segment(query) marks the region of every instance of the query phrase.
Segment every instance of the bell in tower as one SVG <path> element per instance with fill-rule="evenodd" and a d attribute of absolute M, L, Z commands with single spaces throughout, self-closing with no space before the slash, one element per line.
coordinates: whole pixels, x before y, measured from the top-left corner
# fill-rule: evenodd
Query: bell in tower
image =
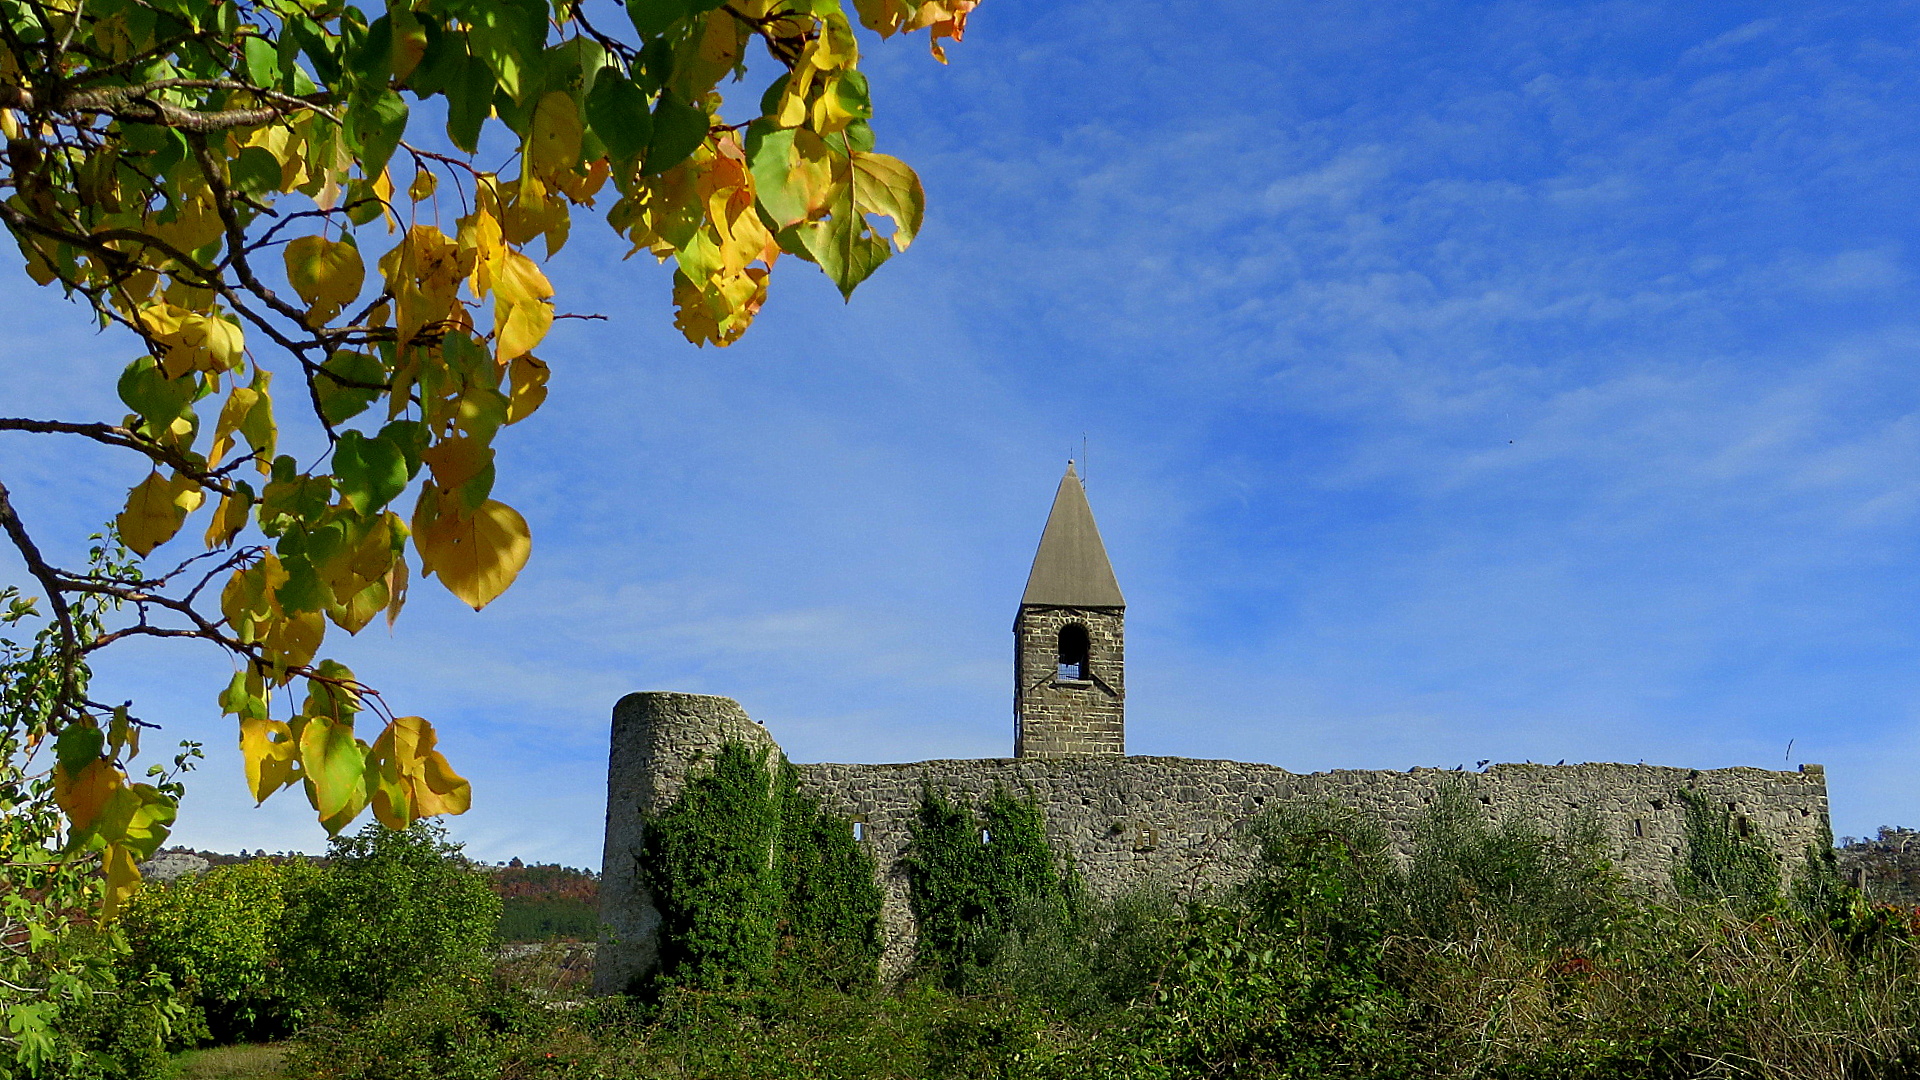
<path fill-rule="evenodd" d="M 1088 504 L 1083 485 L 1070 462 L 1057 491 L 1015 621 L 1015 757 L 1031 757 L 1124 753 L 1124 602 Z"/>

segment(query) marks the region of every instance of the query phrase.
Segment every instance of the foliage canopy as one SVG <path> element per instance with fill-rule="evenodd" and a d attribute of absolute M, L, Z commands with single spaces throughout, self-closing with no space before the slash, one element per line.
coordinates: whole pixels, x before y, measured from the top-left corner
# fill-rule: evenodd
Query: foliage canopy
<path fill-rule="evenodd" d="M 103 853 L 112 903 L 136 883 L 135 857 L 171 814 L 171 796 L 128 779 L 134 743 L 112 735 L 127 717 L 85 698 L 85 655 L 129 636 L 206 639 L 230 651 L 237 670 L 218 702 L 236 721 L 255 799 L 297 784 L 332 833 L 369 808 L 389 828 L 468 808 L 471 790 L 441 753 L 425 718 L 397 715 L 346 667 L 322 656 L 330 626 L 353 634 L 405 604 L 410 562 L 478 610 L 510 586 L 532 550 L 527 521 L 494 496 L 496 438 L 542 405 L 550 370 L 536 353 L 561 311 L 532 246 L 558 252 L 581 208 L 594 208 L 633 248 L 671 262 L 675 324 L 691 343 L 727 346 L 748 329 L 783 255 L 817 264 L 846 295 L 920 230 L 925 196 L 911 168 L 876 149 L 854 20 L 883 37 L 925 29 L 938 59 L 978 0 L 633 0 L 602 16 L 579 0 L 397 0 L 369 9 L 328 0 L 0 0 L 0 216 L 37 284 L 58 287 L 135 343 L 116 390 L 129 413 L 107 423 L 0 417 L 0 429 L 84 437 L 132 453 L 143 470 L 114 526 L 143 561 L 208 507 L 200 553 L 165 571 L 134 563 L 80 572 L 49 562 L 0 485 L 0 524 L 45 595 L 58 630 L 47 731 L 61 744 L 53 778 L 62 814 Z M 72 597 L 99 597 L 129 606 L 134 617 L 84 640 L 70 617 Z M 303 413 L 325 443 L 316 461 L 284 452 L 282 426 Z M 721 85 L 747 78 L 750 54 L 763 77 L 728 118 Z"/>

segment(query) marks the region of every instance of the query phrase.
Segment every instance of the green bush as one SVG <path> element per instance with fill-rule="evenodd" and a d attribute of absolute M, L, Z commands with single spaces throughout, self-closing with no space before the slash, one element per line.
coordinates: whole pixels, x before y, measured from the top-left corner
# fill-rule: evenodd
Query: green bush
<path fill-rule="evenodd" d="M 440 980 L 407 989 L 358 1019 L 331 1018 L 307 1027 L 294 1042 L 285 1060 L 285 1072 L 293 1080 L 499 1080 L 510 1065 L 517 1076 L 536 1075 L 545 1070 L 527 1067 L 532 1048 L 552 1038 L 558 1018 L 525 994 L 490 980 Z"/>
<path fill-rule="evenodd" d="M 283 961 L 289 896 L 312 887 L 323 871 L 303 860 L 275 862 L 262 859 L 214 868 L 203 874 L 142 887 L 130 904 L 124 919 L 135 965 L 165 973 L 204 1020 L 206 1037 L 218 1043 L 268 1040 L 285 1036 L 297 1021 L 300 1011 L 288 988 Z"/>
<path fill-rule="evenodd" d="M 443 826 L 423 820 L 400 832 L 372 822 L 355 834 L 332 839 L 325 870 L 288 895 L 281 960 L 289 992 L 304 1007 L 330 1009 L 349 1016 L 366 1014 L 390 997 L 434 982 L 482 976 L 492 963 L 501 904 L 486 875 L 460 856 L 461 845 L 447 842 Z"/>
<path fill-rule="evenodd" d="M 66 949 L 121 961 L 97 966 L 98 975 L 85 986 L 56 987 L 51 1002 L 58 1010 L 51 1032 L 52 1042 L 35 1066 L 17 1073 L 40 1080 L 162 1080 L 170 1074 L 170 1050 L 176 1043 L 187 1014 L 164 975 L 142 974 L 125 961 L 125 945 L 116 928 L 103 930 L 81 924 L 62 943 Z"/>
<path fill-rule="evenodd" d="M 1599 825 L 1590 815 L 1569 817 L 1559 834 L 1548 833 L 1530 818 L 1515 815 L 1490 824 L 1464 786 L 1443 787 L 1415 827 L 1414 851 L 1407 877 L 1408 905 L 1414 929 L 1423 938 L 1464 942 L 1488 930 L 1557 948 L 1586 948 L 1601 935 L 1620 909 L 1619 879 L 1607 859 Z"/>
<path fill-rule="evenodd" d="M 1261 930 L 1320 953 L 1320 963 L 1344 970 L 1360 970 L 1379 963 L 1379 947 L 1386 934 L 1405 923 L 1405 882 L 1381 827 L 1354 810 L 1335 803 L 1280 806 L 1251 820 L 1244 836 L 1257 850 L 1256 872 L 1240 890 L 1240 899 L 1253 911 Z"/>
<path fill-rule="evenodd" d="M 991 960 L 969 974 L 972 988 L 1002 991 L 1077 1018 L 1123 1006 L 1145 994 L 1166 968 L 1170 954 L 1185 931 L 1186 912 L 1167 890 L 1146 886 L 1110 900 L 1084 900 L 1075 919 L 1062 918 L 1062 905 L 1029 899 L 1014 909 L 1012 924 Z"/>
<path fill-rule="evenodd" d="M 925 787 L 902 864 L 908 876 L 910 905 L 918 924 L 917 967 L 951 989 L 964 989 L 989 967 L 1011 936 L 1023 931 L 1078 933 L 1084 902 L 1078 874 L 1061 868 L 1046 837 L 1043 818 L 1033 798 L 1017 799 L 997 785 L 980 814 L 965 804 Z"/>
<path fill-rule="evenodd" d="M 792 985 L 870 986 L 875 981 L 880 950 L 880 897 L 871 853 L 853 839 L 851 823 L 826 813 L 797 790 L 797 771 L 784 761 L 731 742 L 722 747 L 709 766 L 690 775 L 676 803 L 647 823 L 646 835 L 648 880 L 663 918 L 662 981 L 707 989 L 748 989 L 776 982 Z"/>

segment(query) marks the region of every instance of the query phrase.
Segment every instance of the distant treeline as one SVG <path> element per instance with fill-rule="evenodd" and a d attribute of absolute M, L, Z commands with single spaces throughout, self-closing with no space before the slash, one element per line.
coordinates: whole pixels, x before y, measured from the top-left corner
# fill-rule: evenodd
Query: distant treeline
<path fill-rule="evenodd" d="M 486 872 L 502 903 L 498 937 L 501 942 L 593 941 L 597 933 L 599 877 L 594 871 L 553 864 L 527 864 L 516 858 L 502 865 L 473 864 Z M 286 853 L 270 854 L 262 850 L 251 853 L 228 854 L 180 847 L 168 849 L 163 854 L 186 854 L 202 858 L 215 868 L 264 858 L 273 860 L 304 859 L 324 864 L 325 858 Z"/>

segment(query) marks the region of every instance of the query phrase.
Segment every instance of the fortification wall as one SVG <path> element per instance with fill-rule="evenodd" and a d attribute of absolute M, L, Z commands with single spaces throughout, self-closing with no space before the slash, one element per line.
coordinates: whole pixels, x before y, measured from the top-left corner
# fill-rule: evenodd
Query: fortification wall
<path fill-rule="evenodd" d="M 821 799 L 824 807 L 857 823 L 879 866 L 884 899 L 885 975 L 900 973 L 912 956 L 915 931 L 901 859 L 924 785 L 979 800 L 999 784 L 1038 800 L 1055 850 L 1070 855 L 1095 895 L 1108 896 L 1151 882 L 1189 896 L 1241 882 L 1253 868 L 1252 854 L 1237 838 L 1246 820 L 1264 809 L 1294 801 L 1336 800 L 1378 816 L 1403 858 L 1409 849 L 1413 823 L 1446 783 L 1462 783 L 1491 819 L 1523 813 L 1554 829 L 1575 811 L 1595 815 L 1626 878 L 1648 888 L 1663 889 L 1683 844 L 1683 813 L 1676 792 L 1689 787 L 1728 809 L 1773 843 L 1784 867 L 1809 844 L 1828 844 L 1826 780 L 1820 765 L 1789 773 L 1740 767 L 1705 771 L 1619 764 L 1497 765 L 1480 774 L 1420 768 L 1407 772 L 1345 770 L 1299 775 L 1273 765 L 1161 757 L 1089 755 L 1075 757 L 927 761 L 896 765 L 799 764 L 801 789 Z M 610 992 L 656 963 L 659 916 L 637 878 L 635 858 L 645 813 L 670 802 L 694 752 L 714 753 L 728 739 L 756 747 L 774 745 L 769 735 L 729 699 L 637 693 L 615 707 L 602 913 L 621 943 L 603 954 L 595 985 Z"/>
<path fill-rule="evenodd" d="M 1336 800 L 1379 817 L 1403 858 L 1409 852 L 1413 823 L 1445 783 L 1462 783 L 1492 820 L 1518 812 L 1556 829 L 1570 813 L 1590 812 L 1596 817 L 1626 878 L 1647 888 L 1665 888 L 1683 839 L 1683 813 L 1675 793 L 1688 787 L 1727 807 L 1774 844 L 1784 863 L 1810 844 L 1827 844 L 1825 772 L 1817 765 L 1792 773 L 1738 767 L 1707 771 L 1615 764 L 1497 765 L 1482 774 L 1419 768 L 1408 772 L 1346 770 L 1298 775 L 1276 766 L 1216 760 L 1088 755 L 1080 758 L 955 760 L 892 765 L 811 764 L 799 766 L 802 790 L 818 796 L 827 808 L 860 823 L 882 873 L 886 943 L 883 971 L 898 972 L 910 961 L 915 932 L 901 860 L 923 785 L 980 798 L 1001 783 L 1016 793 L 1030 792 L 1043 810 L 1051 843 L 1073 859 L 1094 894 L 1106 897 L 1151 882 L 1188 896 L 1241 882 L 1253 869 L 1253 852 L 1237 838 L 1246 820 L 1266 808 L 1291 802 Z"/>

